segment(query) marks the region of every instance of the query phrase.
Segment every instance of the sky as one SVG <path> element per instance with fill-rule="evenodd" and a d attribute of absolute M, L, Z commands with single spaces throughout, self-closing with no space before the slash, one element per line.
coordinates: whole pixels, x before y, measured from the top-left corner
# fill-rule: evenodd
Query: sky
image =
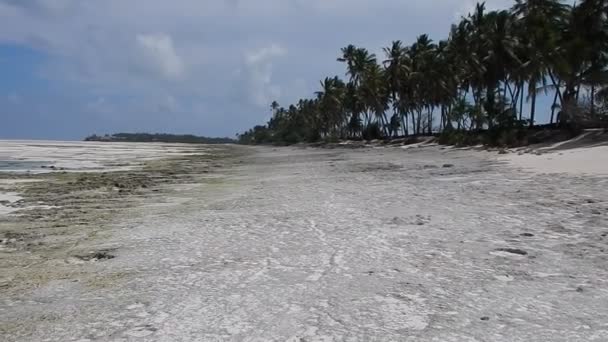
<path fill-rule="evenodd" d="M 411 44 L 419 34 L 426 33 L 435 41 L 446 38 L 451 24 L 474 9 L 475 1 L 459 0 L 115 0 L 0 0 L 0 139 L 52 139 L 77 140 L 94 133 L 145 132 L 189 133 L 210 136 L 233 136 L 237 133 L 268 120 L 270 115 L 269 104 L 274 100 L 286 106 L 301 98 L 310 97 L 317 90 L 320 80 L 327 76 L 344 76 L 344 65 L 336 61 L 342 47 L 352 43 L 382 56 L 382 49 L 396 39 Z M 487 0 L 486 4 L 489 9 L 508 8 L 513 2 L 505 0 Z"/>

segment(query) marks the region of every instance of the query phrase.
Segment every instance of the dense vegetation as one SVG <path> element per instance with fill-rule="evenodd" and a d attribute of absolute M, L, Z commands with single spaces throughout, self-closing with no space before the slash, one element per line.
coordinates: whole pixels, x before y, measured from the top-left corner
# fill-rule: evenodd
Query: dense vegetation
<path fill-rule="evenodd" d="M 608 0 L 582 0 L 570 5 L 558 0 L 517 0 L 509 10 L 486 11 L 484 3 L 477 4 L 475 11 L 452 26 L 448 38 L 435 43 L 426 35 L 420 35 L 413 44 L 408 46 L 399 41 L 384 49 L 385 58 L 381 61 L 366 49 L 350 45 L 342 49 L 338 61 L 345 63 L 347 80 L 336 77 L 325 78 L 314 98 L 301 100 L 285 109 L 275 101 L 271 104 L 272 117 L 266 125 L 257 126 L 238 136 L 241 143 L 283 143 L 312 142 L 321 140 L 389 138 L 400 135 L 440 134 L 446 142 L 460 142 L 472 134 L 484 134 L 488 139 L 487 143 L 510 144 L 536 124 L 537 95 L 541 92 L 553 98 L 549 124 L 572 127 L 605 125 L 608 114 Z M 529 103 L 529 109 L 524 110 L 524 101 Z"/>
<path fill-rule="evenodd" d="M 140 133 L 118 133 L 118 134 L 98 136 L 95 134 L 85 138 L 85 141 L 110 141 L 133 142 L 152 142 L 175 143 L 188 143 L 211 144 L 217 144 L 234 143 L 235 141 L 229 138 L 217 138 L 201 137 L 193 135 L 158 134 Z"/>

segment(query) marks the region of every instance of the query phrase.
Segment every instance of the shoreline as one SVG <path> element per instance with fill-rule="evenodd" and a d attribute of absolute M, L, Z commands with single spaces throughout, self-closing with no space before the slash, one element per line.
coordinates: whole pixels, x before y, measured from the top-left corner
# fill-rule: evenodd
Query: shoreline
<path fill-rule="evenodd" d="M 381 336 L 388 340 L 465 340 L 472 336 L 493 336 L 495 341 L 534 340 L 541 336 L 557 341 L 607 339 L 608 331 L 598 323 L 608 319 L 608 297 L 603 289 L 607 278 L 605 240 L 608 217 L 607 178 L 572 174 L 545 175 L 524 171 L 493 153 L 438 146 L 419 148 L 330 149 L 290 147 L 234 147 L 222 155 L 187 156 L 153 161 L 145 171 L 146 177 L 158 176 L 160 183 L 122 194 L 116 202 L 105 201 L 83 188 L 64 198 L 68 203 L 87 203 L 55 222 L 72 226 L 43 228 L 41 219 L 32 217 L 32 227 L 47 236 L 36 236 L 49 244 L 29 247 L 21 235 L 9 237 L 24 245 L 23 251 L 2 251 L 0 331 L 8 342 L 81 339 L 98 340 L 305 340 L 341 339 L 370 340 Z M 108 215 L 90 220 L 83 210 L 105 210 L 104 203 L 117 204 Z M 141 173 L 126 171 L 111 176 L 143 177 Z M 52 235 L 53 229 L 68 230 L 66 235 Z M 84 176 L 58 172 L 55 176 Z M 45 187 L 38 182 L 26 186 Z"/>
<path fill-rule="evenodd" d="M 151 201 L 160 201 L 164 198 L 173 196 L 180 184 L 213 182 L 218 167 L 228 162 L 234 152 L 228 148 L 204 146 L 196 152 L 186 148 L 177 153 L 167 152 L 152 159 L 140 156 L 118 169 L 101 153 L 94 169 L 85 168 L 77 169 L 72 162 L 66 159 L 63 163 L 73 166 L 66 171 L 47 168 L 37 172 L 0 172 L 0 192 L 4 193 L 0 207 L 0 252 L 4 261 L 0 265 L 2 272 L 0 287 L 5 295 L 18 293 L 42 286 L 69 275 L 74 264 L 78 264 L 102 257 L 109 258 L 114 256 L 102 247 L 112 224 L 127 213 Z M 56 269 L 50 272 L 47 268 L 50 262 Z"/>
<path fill-rule="evenodd" d="M 298 148 L 346 149 L 400 148 L 406 151 L 411 149 L 436 148 L 442 151 L 457 150 L 468 150 L 486 154 L 526 171 L 549 174 L 556 173 L 583 174 L 601 176 L 608 175 L 608 132 L 604 129 L 589 129 L 569 139 L 552 139 L 522 146 L 512 147 L 496 147 L 480 145 L 468 146 L 461 146 L 442 144 L 438 142 L 437 137 L 431 137 L 425 136 L 421 137 L 401 138 L 390 140 L 360 141 L 347 140 L 334 143 L 297 144 L 292 146 Z"/>

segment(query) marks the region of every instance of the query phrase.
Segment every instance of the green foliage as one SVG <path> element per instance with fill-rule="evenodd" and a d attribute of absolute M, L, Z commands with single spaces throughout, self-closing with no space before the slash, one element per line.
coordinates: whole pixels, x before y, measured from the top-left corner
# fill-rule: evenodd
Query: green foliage
<path fill-rule="evenodd" d="M 362 134 L 363 139 L 368 140 L 373 140 L 380 139 L 383 137 L 381 129 L 378 123 L 373 123 L 369 125 L 368 125 L 363 129 Z"/>
<path fill-rule="evenodd" d="M 533 128 L 536 123 L 536 98 L 540 91 L 553 92 L 554 102 L 551 120 L 570 127 L 607 124 L 608 109 L 608 2 L 604 0 L 582 0 L 570 5 L 558 0 L 516 0 L 511 9 L 487 11 L 484 3 L 477 4 L 474 11 L 452 26 L 447 39 L 436 42 L 423 33 L 409 46 L 397 40 L 383 50 L 385 58 L 381 61 L 366 49 L 351 44 L 341 49 L 338 61 L 345 64 L 347 81 L 330 76 L 320 82 L 321 88 L 312 99 L 304 99 L 286 109 L 274 101 L 271 106 L 273 117 L 265 126 L 259 126 L 241 135 L 239 140 L 243 143 L 263 143 L 286 144 L 342 139 L 382 139 L 402 135 L 440 134 L 440 141 L 461 145 L 482 143 L 499 146 L 523 144 L 529 139 L 525 126 Z M 524 100 L 530 103 L 530 113 L 524 113 Z M 582 98 L 589 98 L 586 106 L 581 105 Z"/>
<path fill-rule="evenodd" d="M 267 126 L 262 126 L 258 125 L 246 132 L 238 136 L 238 142 L 242 144 L 261 144 L 270 143 L 272 140 L 271 130 L 266 127 Z"/>
<path fill-rule="evenodd" d="M 323 140 L 323 142 L 328 143 L 338 143 L 340 141 L 339 137 L 334 135 L 332 135 L 325 137 Z"/>
<path fill-rule="evenodd" d="M 481 136 L 475 132 L 468 131 L 462 130 L 457 130 L 453 129 L 442 132 L 438 138 L 438 143 L 447 145 L 464 146 L 472 146 L 476 145 L 481 144 Z"/>

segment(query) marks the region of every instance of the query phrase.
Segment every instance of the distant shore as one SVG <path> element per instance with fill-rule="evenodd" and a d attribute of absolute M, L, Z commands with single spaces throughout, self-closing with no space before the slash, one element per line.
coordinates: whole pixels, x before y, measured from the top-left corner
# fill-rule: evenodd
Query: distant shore
<path fill-rule="evenodd" d="M 182 135 L 161 133 L 118 133 L 110 135 L 108 134 L 102 135 L 98 135 L 94 134 L 85 138 L 84 141 L 115 142 L 151 142 L 174 143 L 185 143 L 208 144 L 222 144 L 233 143 L 237 142 L 233 139 L 225 137 L 223 138 L 198 136 L 189 134 Z"/>

